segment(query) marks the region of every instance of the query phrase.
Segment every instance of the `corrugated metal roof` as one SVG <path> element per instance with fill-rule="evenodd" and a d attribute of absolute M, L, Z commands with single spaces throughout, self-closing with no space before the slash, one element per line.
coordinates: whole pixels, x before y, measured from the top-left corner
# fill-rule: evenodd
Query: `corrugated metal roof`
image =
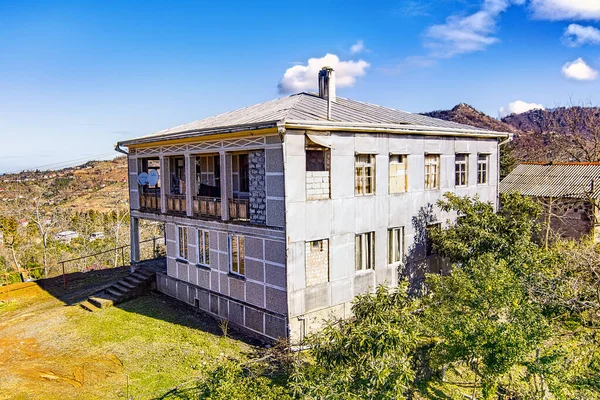
<path fill-rule="evenodd" d="M 600 163 L 553 163 L 549 164 L 539 163 L 526 163 L 518 165 L 500 184 L 500 193 L 518 192 L 524 195 L 539 197 L 552 197 L 595 198 L 600 199 Z"/>
<path fill-rule="evenodd" d="M 466 125 L 402 111 L 339 97 L 332 103 L 331 120 L 327 120 L 327 100 L 313 93 L 303 92 L 286 97 L 276 99 L 237 110 L 221 114 L 157 132 L 139 139 L 157 138 L 162 136 L 196 132 L 227 127 L 276 122 L 283 123 L 287 121 L 349 123 L 357 123 L 390 125 L 424 127 L 483 133 L 490 131 Z"/>

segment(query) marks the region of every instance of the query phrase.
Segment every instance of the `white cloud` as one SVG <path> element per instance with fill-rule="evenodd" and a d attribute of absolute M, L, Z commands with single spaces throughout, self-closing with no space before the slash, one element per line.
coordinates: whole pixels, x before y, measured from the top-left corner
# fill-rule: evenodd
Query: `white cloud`
<path fill-rule="evenodd" d="M 509 103 L 506 107 L 504 106 L 500 107 L 499 114 L 500 118 L 503 118 L 509 115 L 514 114 L 519 114 L 524 113 L 531 110 L 538 109 L 545 109 L 544 105 L 533 103 L 529 103 L 519 100 Z"/>
<path fill-rule="evenodd" d="M 556 20 L 600 20 L 600 1 L 596 0 L 531 0 L 530 6 L 533 11 L 534 17 L 539 19 Z"/>
<path fill-rule="evenodd" d="M 565 64 L 562 69 L 563 76 L 568 79 L 581 80 L 593 80 L 597 79 L 598 75 L 598 71 L 589 66 L 581 57 L 576 60 Z"/>
<path fill-rule="evenodd" d="M 570 24 L 566 29 L 563 36 L 563 42 L 567 45 L 571 47 L 578 47 L 584 44 L 600 44 L 600 30 L 594 27 L 590 26 L 584 26 L 577 24 Z"/>
<path fill-rule="evenodd" d="M 280 81 L 278 87 L 280 93 L 291 93 L 310 90 L 318 88 L 318 72 L 325 66 L 332 67 L 335 71 L 336 85 L 338 88 L 345 87 L 352 87 L 356 82 L 356 78 L 366 75 L 366 69 L 370 67 L 369 63 L 363 60 L 353 61 L 341 61 L 337 55 L 327 53 L 324 57 L 318 58 L 309 58 L 307 65 L 296 65 L 287 69 Z"/>
<path fill-rule="evenodd" d="M 425 46 L 432 50 L 432 56 L 440 58 L 447 58 L 455 55 L 480 51 L 500 40 L 493 35 L 496 30 L 496 25 L 498 17 L 502 13 L 512 4 L 523 4 L 525 0 L 485 0 L 480 10 L 473 14 L 466 16 L 462 16 L 454 15 L 447 18 L 445 23 L 429 27 L 425 33 L 426 41 Z"/>
<path fill-rule="evenodd" d="M 358 42 L 351 46 L 350 51 L 353 54 L 355 54 L 363 52 L 367 50 L 363 40 L 359 40 Z"/>

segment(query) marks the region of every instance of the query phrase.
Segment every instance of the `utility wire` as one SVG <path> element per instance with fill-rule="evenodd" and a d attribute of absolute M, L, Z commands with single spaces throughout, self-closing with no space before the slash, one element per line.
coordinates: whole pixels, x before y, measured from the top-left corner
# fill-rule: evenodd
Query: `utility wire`
<path fill-rule="evenodd" d="M 65 168 L 81 162 L 96 160 L 99 158 L 106 157 L 115 153 L 111 152 L 110 153 L 106 153 L 95 155 L 88 156 L 70 160 L 62 161 L 44 165 L 33 167 L 27 169 L 19 170 L 8 171 L 2 174 L 14 174 L 19 173 L 25 171 L 32 171 L 46 169 L 56 169 Z"/>

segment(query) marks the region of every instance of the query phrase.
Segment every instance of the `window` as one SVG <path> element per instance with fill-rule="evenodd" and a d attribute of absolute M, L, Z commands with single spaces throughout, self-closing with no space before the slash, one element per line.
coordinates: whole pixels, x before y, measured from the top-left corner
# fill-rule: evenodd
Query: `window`
<path fill-rule="evenodd" d="M 324 200 L 330 198 L 330 149 L 325 147 L 320 146 L 307 139 L 305 150 L 306 158 L 306 192 L 307 200 Z"/>
<path fill-rule="evenodd" d="M 375 191 L 375 155 L 369 154 L 357 154 L 355 157 L 355 194 L 358 195 L 373 194 Z"/>
<path fill-rule="evenodd" d="M 306 281 L 306 286 L 309 286 L 327 282 L 329 281 L 329 243 L 328 239 L 321 239 L 323 240 L 318 240 L 306 242 L 306 263 L 305 267 Z"/>
<path fill-rule="evenodd" d="M 187 260 L 188 258 L 188 243 L 187 228 L 185 227 L 178 227 L 177 230 L 178 255 L 179 259 Z"/>
<path fill-rule="evenodd" d="M 406 192 L 408 187 L 407 182 L 408 178 L 407 171 L 407 155 L 390 155 L 389 160 L 389 193 L 401 193 Z"/>
<path fill-rule="evenodd" d="M 440 177 L 440 155 L 425 154 L 425 189 L 428 190 L 439 189 L 440 185 L 439 183 Z"/>
<path fill-rule="evenodd" d="M 229 236 L 230 258 L 230 272 L 239 275 L 245 275 L 244 258 L 244 236 L 233 234 Z"/>
<path fill-rule="evenodd" d="M 401 226 L 400 228 L 393 228 L 388 230 L 388 264 L 394 264 L 402 262 L 403 255 L 404 249 L 404 230 Z"/>
<path fill-rule="evenodd" d="M 478 154 L 477 169 L 477 184 L 488 184 L 489 162 L 489 156 L 486 154 Z"/>
<path fill-rule="evenodd" d="M 374 239 L 375 232 L 366 232 L 368 233 L 359 234 L 355 236 L 355 253 L 356 261 L 355 263 L 357 271 L 373 269 L 374 267 L 374 248 L 375 244 Z"/>
<path fill-rule="evenodd" d="M 249 165 L 248 154 L 234 154 L 232 157 L 232 170 L 233 190 L 234 198 L 247 198 L 249 195 Z"/>
<path fill-rule="evenodd" d="M 455 154 L 455 186 L 468 186 L 468 154 Z"/>
<path fill-rule="evenodd" d="M 221 194 L 220 175 L 220 160 L 219 155 L 203 155 L 196 158 L 196 191 L 198 196 L 203 196 L 220 198 Z"/>
<path fill-rule="evenodd" d="M 210 238 L 209 231 L 199 229 L 197 232 L 197 236 L 198 264 L 209 266 L 210 264 Z"/>
<path fill-rule="evenodd" d="M 170 194 L 175 195 L 184 195 L 186 190 L 185 179 L 185 159 L 182 157 L 174 157 L 170 159 Z"/>

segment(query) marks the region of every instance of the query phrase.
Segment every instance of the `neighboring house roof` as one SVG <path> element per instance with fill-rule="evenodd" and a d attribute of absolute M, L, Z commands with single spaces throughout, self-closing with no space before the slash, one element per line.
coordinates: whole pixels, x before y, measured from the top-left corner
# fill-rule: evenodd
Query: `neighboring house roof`
<path fill-rule="evenodd" d="M 585 163 L 565 162 L 563 163 L 524 163 L 519 165 L 501 181 L 499 191 L 503 193 L 519 192 L 524 195 L 539 197 L 565 197 L 590 199 L 588 198 L 600 199 L 600 163 Z"/>
<path fill-rule="evenodd" d="M 508 137 L 510 133 L 490 131 L 466 125 L 402 111 L 339 97 L 331 104 L 331 119 L 327 118 L 328 101 L 313 93 L 303 92 L 199 120 L 135 139 L 121 142 L 123 145 L 148 142 L 185 136 L 198 136 L 209 134 L 282 126 L 304 128 L 314 125 L 319 125 L 329 129 L 342 128 L 353 128 L 366 131 L 399 129 L 408 132 L 437 132 L 460 133 L 486 137 Z"/>

